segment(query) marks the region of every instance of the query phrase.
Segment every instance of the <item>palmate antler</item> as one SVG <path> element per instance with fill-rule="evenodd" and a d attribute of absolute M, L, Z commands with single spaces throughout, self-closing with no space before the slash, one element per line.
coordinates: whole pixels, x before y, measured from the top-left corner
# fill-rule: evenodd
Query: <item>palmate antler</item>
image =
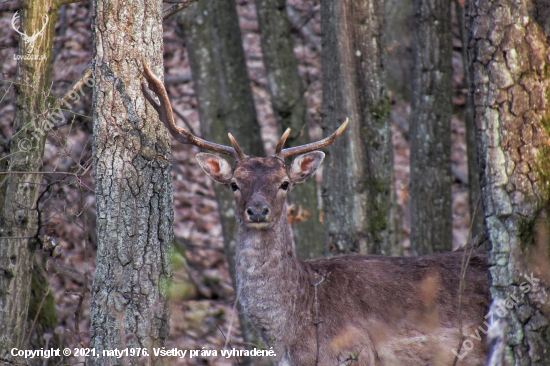
<path fill-rule="evenodd" d="M 160 119 L 175 139 L 181 143 L 193 145 L 211 151 L 232 156 L 238 160 L 246 158 L 246 156 L 234 138 L 230 133 L 228 135 L 233 147 L 226 146 L 210 142 L 200 138 L 181 128 L 176 125 L 170 101 L 166 90 L 163 84 L 152 72 L 148 66 L 144 58 L 142 59 L 144 74 L 150 88 L 157 96 L 160 103 L 155 100 L 145 83 L 142 83 L 142 90 L 146 98 L 158 113 Z M 287 129 L 281 138 L 276 148 L 275 156 L 283 159 L 290 156 L 301 154 L 323 148 L 332 144 L 335 140 L 345 129 L 350 119 L 346 119 L 343 123 L 333 134 L 326 138 L 319 141 L 291 148 L 283 149 L 282 148 L 291 130 Z"/>

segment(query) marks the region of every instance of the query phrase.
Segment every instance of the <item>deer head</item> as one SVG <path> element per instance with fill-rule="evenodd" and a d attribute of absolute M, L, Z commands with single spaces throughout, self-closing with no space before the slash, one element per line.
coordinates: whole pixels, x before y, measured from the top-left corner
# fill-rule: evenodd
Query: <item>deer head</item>
<path fill-rule="evenodd" d="M 24 32 L 19 31 L 19 27 L 15 25 L 17 19 L 20 18 L 17 10 L 12 18 L 12 26 L 15 31 L 20 35 L 23 40 L 25 44 L 25 48 L 27 55 L 30 55 L 34 49 L 34 44 L 37 38 L 44 32 L 45 28 L 48 24 L 49 18 L 47 14 L 45 14 L 44 19 L 44 24 L 41 30 L 37 32 L 33 33 L 33 35 L 29 36 Z"/>
<path fill-rule="evenodd" d="M 160 103 L 155 100 L 145 85 L 142 86 L 144 95 L 157 111 L 161 120 L 175 139 L 184 144 L 191 144 L 205 149 L 234 157 L 236 161 L 233 168 L 225 159 L 209 153 L 200 153 L 196 156 L 201 167 L 213 180 L 228 187 L 234 192 L 237 208 L 237 218 L 239 225 L 249 228 L 262 229 L 273 227 L 280 217 L 286 217 L 286 194 L 294 185 L 301 183 L 314 174 L 324 159 L 324 153 L 316 150 L 329 146 L 345 129 L 349 121 L 348 119 L 330 136 L 317 142 L 295 147 L 282 149 L 291 130 L 287 129 L 278 142 L 274 155 L 266 158 L 250 157 L 246 156 L 232 135 L 228 134 L 232 147 L 225 146 L 206 141 L 193 135 L 189 132 L 176 126 L 170 102 L 164 85 L 152 73 L 143 59 L 144 75 L 151 88 L 159 98 Z M 303 154 L 296 158 L 289 167 L 285 165 L 285 158 L 299 154 Z"/>

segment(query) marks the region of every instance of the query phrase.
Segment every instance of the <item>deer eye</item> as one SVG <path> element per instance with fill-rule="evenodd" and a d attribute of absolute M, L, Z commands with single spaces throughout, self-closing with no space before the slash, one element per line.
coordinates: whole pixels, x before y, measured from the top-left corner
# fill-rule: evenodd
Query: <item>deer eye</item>
<path fill-rule="evenodd" d="M 238 185 L 236 183 L 233 182 L 230 184 L 230 188 L 233 190 L 231 191 L 236 191 L 240 189 Z"/>
<path fill-rule="evenodd" d="M 290 183 L 288 182 L 283 182 L 280 187 L 280 189 L 286 190 L 285 191 L 289 189 L 290 185 Z"/>

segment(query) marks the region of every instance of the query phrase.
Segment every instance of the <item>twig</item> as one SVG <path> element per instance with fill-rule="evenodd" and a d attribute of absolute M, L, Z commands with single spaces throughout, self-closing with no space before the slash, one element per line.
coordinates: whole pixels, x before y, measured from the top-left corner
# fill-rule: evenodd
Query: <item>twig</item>
<path fill-rule="evenodd" d="M 227 339 L 224 347 L 227 347 L 228 343 L 229 344 L 231 332 L 234 320 L 234 316 L 236 311 L 237 304 L 239 300 L 240 296 L 240 288 L 239 288 L 235 297 L 235 301 L 229 325 Z"/>
<path fill-rule="evenodd" d="M 214 321 L 218 329 L 226 341 L 226 345 L 229 344 L 230 347 L 232 348 L 230 341 L 226 337 L 223 332 L 222 330 L 216 321 Z M 241 365 L 241 363 L 237 355 L 235 355 L 235 357 L 237 361 L 238 364 Z M 227 348 L 227 346 L 223 347 L 226 348 Z"/>
<path fill-rule="evenodd" d="M 67 172 L 56 172 L 54 171 L 48 172 L 24 171 L 0 171 L 0 175 L 19 174 L 51 174 L 70 175 L 75 175 L 75 173 Z"/>
<path fill-rule="evenodd" d="M 70 87 L 56 100 L 52 108 L 54 110 L 58 108 L 63 104 L 68 104 L 69 95 L 79 91 L 85 84 L 87 80 L 91 78 L 92 72 L 91 65 L 88 65 L 87 67 L 78 79 L 72 83 Z"/>
<path fill-rule="evenodd" d="M 76 282 L 80 285 L 83 285 L 86 281 L 86 275 L 81 273 L 74 267 L 68 266 L 61 263 L 58 259 L 50 258 L 47 263 L 47 268 L 52 270 L 58 274 L 64 275 L 70 278 Z"/>
<path fill-rule="evenodd" d="M 289 19 L 293 28 L 301 32 L 302 35 L 306 42 L 310 44 L 314 50 L 320 53 L 322 48 L 320 39 L 313 32 L 306 24 L 309 19 L 306 19 L 306 21 L 302 21 L 300 16 L 291 5 L 287 4 L 287 12 L 289 16 Z M 311 16 L 309 17 L 313 17 L 314 13 L 313 11 Z"/>
<path fill-rule="evenodd" d="M 188 131 L 192 133 L 193 135 L 197 136 L 197 135 L 194 131 L 194 130 L 189 123 L 185 117 L 174 107 L 172 107 L 174 112 L 184 123 L 188 129 Z"/>
<path fill-rule="evenodd" d="M 26 237 L 22 236 L 11 236 L 7 237 L 0 237 L 0 240 L 5 239 L 29 239 L 34 238 L 34 236 L 30 236 Z"/>
<path fill-rule="evenodd" d="M 318 298 L 317 293 L 317 289 L 318 287 L 325 279 L 330 273 L 330 272 L 325 275 L 322 276 L 322 277 L 317 283 L 313 284 L 314 288 L 314 298 L 315 316 L 313 320 L 313 323 L 315 327 L 316 345 L 316 354 L 315 365 L 318 365 L 319 359 L 320 350 L 319 337 L 319 325 L 322 321 L 319 317 Z"/>
<path fill-rule="evenodd" d="M 171 75 L 165 76 L 164 81 L 165 85 L 179 85 L 188 83 L 193 80 L 192 79 L 192 75 L 190 74 L 184 74 L 180 75 Z"/>
<path fill-rule="evenodd" d="M 81 176 L 85 175 L 89 170 L 91 168 L 91 164 L 81 175 L 75 173 L 65 172 L 38 172 L 30 171 L 32 172 L 18 171 L 0 171 L 0 175 L 15 174 L 58 174 L 63 175 L 74 176 L 80 184 L 81 184 L 87 188 L 91 191 L 95 193 L 95 190 L 89 187 L 82 181 Z"/>
<path fill-rule="evenodd" d="M 183 2 L 175 4 L 163 10 L 163 20 L 164 20 L 170 17 L 180 11 L 186 8 L 191 4 L 197 1 L 198 0 L 183 0 Z"/>
<path fill-rule="evenodd" d="M 460 333 L 459 342 L 455 355 L 452 366 L 456 366 L 461 349 L 465 338 L 463 333 L 462 322 L 462 315 L 461 311 L 463 290 L 464 292 L 466 270 L 468 266 L 474 248 L 472 247 L 469 252 L 467 259 L 466 258 L 466 254 L 468 251 L 468 245 L 470 241 L 474 221 L 479 209 L 480 203 L 480 198 L 478 198 L 475 211 L 470 223 L 470 225 L 466 247 L 465 246 L 464 250 L 461 267 L 461 274 L 459 286 L 459 305 L 458 303 L 459 329 Z"/>
<path fill-rule="evenodd" d="M 45 301 L 51 290 L 50 286 L 48 286 L 48 290 L 47 291 L 42 298 L 41 302 L 39 306 L 36 314 L 30 329 L 28 333 L 28 336 L 24 344 L 25 344 L 24 348 L 28 348 L 28 345 L 33 332 L 37 322 L 39 316 Z"/>
<path fill-rule="evenodd" d="M 59 6 L 66 5 L 74 3 L 88 1 L 86 0 L 58 0 L 57 5 Z"/>
<path fill-rule="evenodd" d="M 207 286 L 201 286 L 200 282 L 195 279 L 191 271 L 190 266 L 190 261 L 187 256 L 183 253 L 183 265 L 189 277 L 189 279 L 195 288 L 200 298 L 211 299 L 212 297 L 212 292 L 209 288 L 205 289 L 202 288 Z M 205 279 L 208 283 L 212 283 L 212 281 L 200 268 L 196 268 L 194 266 L 192 267 L 200 273 Z"/>

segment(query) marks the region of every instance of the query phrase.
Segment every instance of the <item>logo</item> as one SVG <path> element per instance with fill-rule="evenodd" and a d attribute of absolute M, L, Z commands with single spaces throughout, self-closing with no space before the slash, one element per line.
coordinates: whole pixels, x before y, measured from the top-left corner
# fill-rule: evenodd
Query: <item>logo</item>
<path fill-rule="evenodd" d="M 20 35 L 24 43 L 26 52 L 26 56 L 30 56 L 34 49 L 35 42 L 39 36 L 43 33 L 48 23 L 49 19 L 47 14 L 44 15 L 45 22 L 41 30 L 35 33 L 31 36 L 29 36 L 24 32 L 19 31 L 18 27 L 16 27 L 16 21 L 20 16 L 17 10 L 12 17 L 12 26 L 15 31 Z"/>

